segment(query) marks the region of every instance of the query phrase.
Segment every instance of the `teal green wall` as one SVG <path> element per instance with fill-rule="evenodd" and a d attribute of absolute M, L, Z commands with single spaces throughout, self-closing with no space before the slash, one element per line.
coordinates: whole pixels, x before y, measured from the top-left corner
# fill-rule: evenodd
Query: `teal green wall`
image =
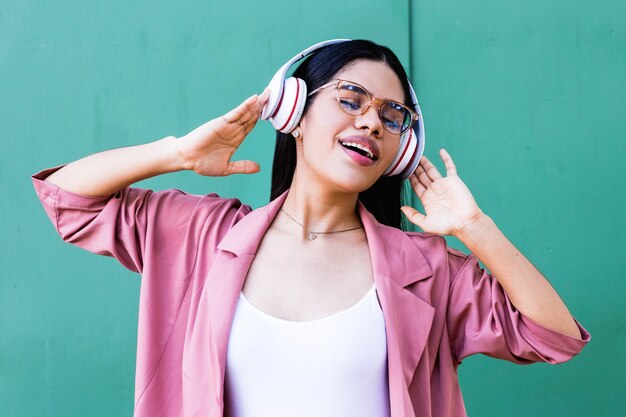
<path fill-rule="evenodd" d="M 626 368 L 626 242 L 625 235 L 626 171 L 626 1 L 522 1 L 418 1 L 412 9 L 412 31 L 413 75 L 425 113 L 428 152 L 432 155 L 440 146 L 446 146 L 457 160 L 458 169 L 484 211 L 488 212 L 505 233 L 549 279 L 573 313 L 591 331 L 593 339 L 578 358 L 559 366 L 541 365 L 522 367 L 480 356 L 469 358 L 458 370 L 469 416 L 625 416 Z"/>
<path fill-rule="evenodd" d="M 229 109 L 251 93 L 261 91 L 276 69 L 297 52 L 315 42 L 334 37 L 369 38 L 392 47 L 411 71 L 426 120 L 427 154 L 435 160 L 437 148 L 445 146 L 454 157 L 460 173 L 481 206 L 521 250 L 547 275 L 570 309 L 593 334 L 593 341 L 574 361 L 561 365 L 518 366 L 479 356 L 466 359 L 459 371 L 469 416 L 614 416 L 626 414 L 621 398 L 626 384 L 626 305 L 624 220 L 626 136 L 626 7 L 624 1 L 577 2 L 416 1 L 398 0 L 346 2 L 221 1 L 145 2 L 4 2 L 0 4 L 0 139 L 2 146 L 0 217 L 3 231 L 0 235 L 0 416 L 132 416 L 137 309 L 139 278 L 108 258 L 95 256 L 59 241 L 35 196 L 28 176 L 42 168 L 67 162 L 104 149 L 142 143 L 170 135 L 179 136 Z M 240 156 L 260 161 L 261 174 L 215 179 L 180 173 L 144 182 L 144 187 L 179 187 L 195 193 L 214 191 L 260 206 L 267 201 L 274 134 L 267 123 L 261 123 L 239 151 Z"/>

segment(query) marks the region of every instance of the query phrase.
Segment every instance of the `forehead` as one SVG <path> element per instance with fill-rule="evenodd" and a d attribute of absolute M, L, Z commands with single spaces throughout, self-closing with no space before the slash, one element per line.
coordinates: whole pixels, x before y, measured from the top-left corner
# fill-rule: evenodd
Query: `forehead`
<path fill-rule="evenodd" d="M 349 64 L 336 74 L 335 78 L 338 78 L 358 83 L 367 89 L 373 95 L 378 98 L 383 99 L 404 102 L 404 92 L 400 80 L 393 70 L 384 62 L 365 60 L 356 60 Z"/>

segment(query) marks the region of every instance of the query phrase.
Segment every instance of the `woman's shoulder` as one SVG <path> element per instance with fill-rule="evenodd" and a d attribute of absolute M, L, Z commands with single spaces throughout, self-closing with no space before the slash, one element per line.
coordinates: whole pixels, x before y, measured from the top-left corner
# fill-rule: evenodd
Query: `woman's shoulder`
<path fill-rule="evenodd" d="M 427 259 L 444 255 L 448 263 L 459 267 L 472 259 L 474 255 L 468 254 L 449 246 L 447 241 L 443 236 L 436 234 L 424 232 L 404 232 L 420 250 Z"/>
<path fill-rule="evenodd" d="M 403 233 L 410 238 L 413 243 L 421 249 L 430 250 L 444 250 L 444 251 L 449 249 L 446 241 L 444 237 L 440 235 L 432 233 L 411 231 L 404 231 Z"/>
<path fill-rule="evenodd" d="M 205 194 L 198 194 L 190 193 L 176 188 L 166 189 L 167 190 L 154 191 L 155 196 L 165 200 L 188 199 L 196 201 L 199 209 L 207 209 L 212 210 L 218 207 L 229 209 L 239 210 L 247 214 L 252 211 L 252 208 L 248 205 L 244 203 L 237 197 L 225 197 L 213 192 Z"/>
<path fill-rule="evenodd" d="M 242 202 L 239 198 L 233 197 L 223 197 L 216 193 L 200 194 L 193 194 L 177 189 L 168 189 L 154 192 L 152 196 L 152 205 L 175 214 L 176 210 L 181 210 L 181 215 L 186 215 L 197 218 L 204 221 L 209 220 L 212 222 L 225 222 L 233 225 L 253 211 L 252 207 Z"/>

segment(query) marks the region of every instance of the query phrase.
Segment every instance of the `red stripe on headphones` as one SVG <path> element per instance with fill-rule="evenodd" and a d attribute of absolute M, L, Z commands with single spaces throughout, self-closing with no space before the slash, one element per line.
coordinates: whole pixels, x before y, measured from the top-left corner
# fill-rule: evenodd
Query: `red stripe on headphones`
<path fill-rule="evenodd" d="M 405 170 L 410 167 L 413 163 L 418 154 L 418 150 L 416 147 L 415 151 L 412 156 L 408 164 L 406 165 Z M 412 172 L 408 174 L 411 175 L 412 173 Z"/>
<path fill-rule="evenodd" d="M 295 100 L 289 116 L 285 124 L 279 129 L 277 130 L 282 131 L 287 125 L 288 127 L 289 122 L 290 122 L 296 108 L 297 102 L 298 104 L 299 90 L 300 90 L 299 85 L 299 83 L 296 79 L 297 85 L 297 87 Z"/>
<path fill-rule="evenodd" d="M 395 171 L 403 159 L 406 153 L 409 148 L 410 141 L 412 133 L 411 131 L 410 134 L 410 135 L 406 142 L 406 145 L 403 151 L 401 156 L 398 160 L 394 166 L 389 172 L 390 174 Z"/>
<path fill-rule="evenodd" d="M 283 87 L 283 90 L 281 92 L 281 96 L 275 110 L 271 116 L 269 117 L 271 118 L 275 117 L 279 110 L 283 100 L 284 94 L 285 89 Z"/>

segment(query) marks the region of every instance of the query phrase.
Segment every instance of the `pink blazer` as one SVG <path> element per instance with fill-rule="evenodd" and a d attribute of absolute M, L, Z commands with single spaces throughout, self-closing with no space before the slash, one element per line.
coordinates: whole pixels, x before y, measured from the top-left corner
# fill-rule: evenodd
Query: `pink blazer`
<path fill-rule="evenodd" d="M 42 180 L 57 168 L 34 174 L 33 180 L 38 196 L 57 231 L 64 240 L 96 253 L 115 257 L 126 267 L 142 274 L 138 329 L 135 396 L 135 417 L 175 416 L 212 417 L 224 416 L 224 380 L 226 352 L 236 302 L 260 242 L 286 197 L 282 196 L 266 206 L 253 211 L 235 199 L 223 199 L 214 194 L 205 196 L 189 195 L 177 190 L 157 192 L 129 187 L 108 198 L 84 197 L 64 191 Z M 479 268 L 476 259 L 448 247 L 441 236 L 423 233 L 408 233 L 382 225 L 359 203 L 358 210 L 368 241 L 376 285 L 386 326 L 390 404 L 392 417 L 460 417 L 466 415 L 457 377 L 457 367 L 466 356 L 480 353 L 518 363 L 544 362 L 555 363 L 565 362 L 577 354 L 590 339 L 589 333 L 577 322 L 584 340 L 579 340 L 537 324 L 516 310 L 495 278 Z"/>

